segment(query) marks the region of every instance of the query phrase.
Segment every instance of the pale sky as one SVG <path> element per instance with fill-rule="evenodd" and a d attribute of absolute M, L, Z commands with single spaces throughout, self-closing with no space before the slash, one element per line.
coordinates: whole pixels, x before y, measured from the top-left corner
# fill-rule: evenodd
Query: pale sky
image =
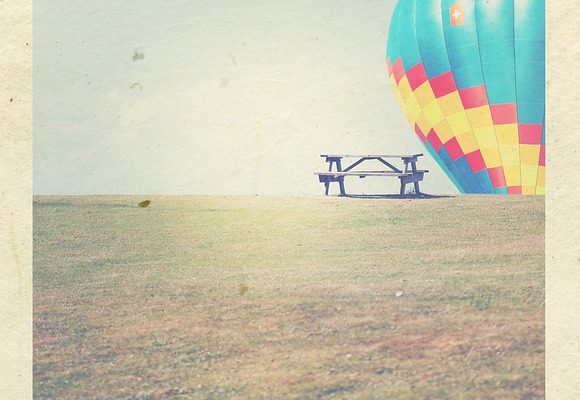
<path fill-rule="evenodd" d="M 431 170 L 422 184 L 423 191 L 434 194 L 458 193 L 427 152 L 406 122 L 390 88 L 385 66 L 387 31 L 395 0 L 292 0 L 241 0 L 87 1 L 53 0 L 34 4 L 34 194 L 207 194 L 322 195 L 323 187 L 312 173 L 326 169 L 320 154 L 330 153 L 369 154 L 425 153 L 419 166 Z M 371 193 L 397 191 L 397 180 L 381 178 L 353 179 L 346 188 Z"/>

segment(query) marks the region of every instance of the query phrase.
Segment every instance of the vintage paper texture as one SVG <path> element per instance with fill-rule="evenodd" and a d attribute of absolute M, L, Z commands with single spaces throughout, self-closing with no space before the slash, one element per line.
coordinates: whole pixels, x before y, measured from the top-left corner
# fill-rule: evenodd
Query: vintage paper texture
<path fill-rule="evenodd" d="M 1 153 L 0 170 L 0 372 L 0 399 L 29 399 L 32 395 L 32 213 L 32 3 L 27 1 L 1 1 L 0 6 L 0 36 L 2 40 L 0 47 L 0 144 Z"/>
<path fill-rule="evenodd" d="M 577 129 L 580 118 L 578 103 L 580 99 L 579 90 L 580 41 L 580 25 L 578 21 L 578 3 L 547 1 L 547 146 L 548 152 L 546 212 L 546 399 L 580 399 L 580 317 L 580 276 L 578 272 L 580 265 L 580 221 L 578 209 L 580 205 L 580 178 L 577 169 L 580 154 Z"/>
<path fill-rule="evenodd" d="M 576 399 L 580 397 L 580 320 L 577 315 L 580 309 L 580 247 L 578 243 L 580 220 L 576 207 L 580 206 L 580 175 L 577 171 L 577 163 L 580 155 L 577 130 L 580 113 L 578 105 L 579 96 L 580 34 L 579 13 L 576 2 L 562 2 L 548 1 L 547 6 L 547 137 L 548 187 L 546 201 L 546 394 L 547 399 Z M 32 148 L 32 5 L 30 1 L 3 1 L 0 16 L 0 32 L 3 40 L 0 46 L 0 94 L 0 144 L 3 158 L 0 162 L 0 266 L 0 392 L 3 399 L 27 399 L 32 397 Z"/>

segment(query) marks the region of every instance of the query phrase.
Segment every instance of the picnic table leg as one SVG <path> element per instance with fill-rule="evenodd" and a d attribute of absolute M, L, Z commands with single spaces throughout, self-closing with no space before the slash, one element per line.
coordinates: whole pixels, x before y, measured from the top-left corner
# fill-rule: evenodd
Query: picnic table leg
<path fill-rule="evenodd" d="M 344 183 L 344 176 L 340 176 L 342 177 L 339 177 L 339 181 L 340 193 L 341 196 L 345 196 L 346 195 Z"/>
<path fill-rule="evenodd" d="M 325 194 L 327 197 L 329 193 L 329 189 L 330 183 L 327 179 L 325 182 Z"/>
<path fill-rule="evenodd" d="M 342 172 L 342 164 L 339 157 L 333 157 L 329 159 L 328 168 L 328 172 L 332 172 L 332 164 L 334 163 L 336 166 L 336 172 Z M 338 185 L 340 189 L 340 195 L 342 196 L 346 195 L 346 191 L 344 189 L 344 176 L 339 176 L 338 179 Z M 325 183 L 326 189 L 326 194 L 328 197 L 328 188 L 330 185 L 330 179 Z M 334 183 L 337 180 L 333 180 Z"/>
<path fill-rule="evenodd" d="M 400 177 L 401 184 L 400 191 L 400 195 L 401 197 L 405 196 L 405 192 L 406 184 L 404 177 Z M 407 173 L 408 172 L 409 160 L 408 158 L 403 158 L 404 166 L 403 173 Z"/>
<path fill-rule="evenodd" d="M 344 183 L 344 176 L 339 176 L 338 179 L 339 186 L 340 192 L 340 196 L 344 196 L 346 195 Z M 337 158 L 333 160 L 335 161 L 336 167 L 337 172 L 342 172 L 341 158 Z M 331 164 L 329 171 L 331 171 L 332 161 Z"/>
<path fill-rule="evenodd" d="M 415 180 L 414 185 L 415 191 L 415 195 L 418 196 L 421 194 L 419 187 L 419 182 Z M 416 163 L 414 160 L 411 164 L 413 175 L 416 175 L 417 173 Z"/>

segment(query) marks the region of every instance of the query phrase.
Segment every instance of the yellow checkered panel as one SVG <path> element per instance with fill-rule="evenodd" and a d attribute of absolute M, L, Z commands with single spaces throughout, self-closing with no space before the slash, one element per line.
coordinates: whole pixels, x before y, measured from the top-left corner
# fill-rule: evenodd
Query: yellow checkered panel
<path fill-rule="evenodd" d="M 518 123 L 516 104 L 489 104 L 485 85 L 458 89 L 450 72 L 428 79 L 421 70 L 421 65 L 406 70 L 399 59 L 393 64 L 389 64 L 389 78 L 397 100 L 401 106 L 410 125 L 435 153 L 445 165 L 446 172 L 461 175 L 460 180 L 466 179 L 471 180 L 465 184 L 466 191 L 473 192 L 524 194 L 543 194 L 545 190 L 544 142 L 542 125 L 524 124 Z"/>

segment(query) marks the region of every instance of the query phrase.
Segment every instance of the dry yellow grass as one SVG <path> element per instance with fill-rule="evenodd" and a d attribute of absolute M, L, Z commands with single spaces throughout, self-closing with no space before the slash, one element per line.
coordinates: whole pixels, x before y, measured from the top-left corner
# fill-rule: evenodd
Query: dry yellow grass
<path fill-rule="evenodd" d="M 390 200 L 321 198 L 203 197 L 151 197 L 150 207 L 140 209 L 137 197 L 36 197 L 34 207 L 34 398 L 75 399 L 98 398 L 133 399 L 314 399 L 333 398 L 356 399 L 543 399 L 544 385 L 544 203 L 542 198 L 478 196 L 421 200 Z"/>

